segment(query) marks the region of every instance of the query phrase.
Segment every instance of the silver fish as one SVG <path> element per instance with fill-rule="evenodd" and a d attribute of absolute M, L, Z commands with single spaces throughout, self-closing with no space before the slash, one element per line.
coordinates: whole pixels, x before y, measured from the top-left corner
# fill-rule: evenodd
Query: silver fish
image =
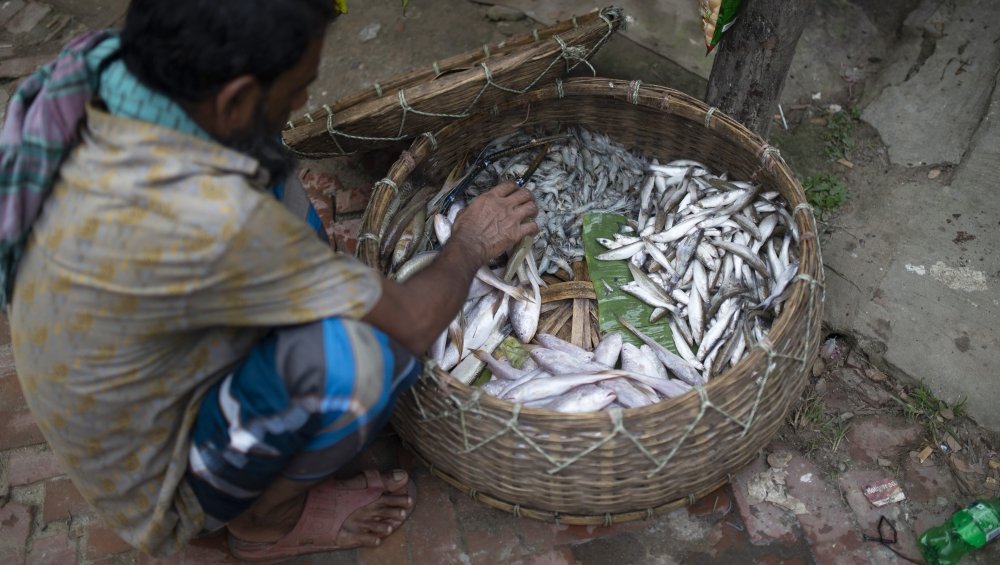
<path fill-rule="evenodd" d="M 533 379 L 518 386 L 507 392 L 506 397 L 513 402 L 522 402 L 561 395 L 576 387 L 626 375 L 621 371 L 606 370 L 601 372 L 587 373 L 571 373 L 559 374 L 543 379 L 539 378 Z"/>
<path fill-rule="evenodd" d="M 397 269 L 393 277 L 395 281 L 402 284 L 427 267 L 439 256 L 439 251 L 426 251 L 415 255 L 409 260 Z"/>
<path fill-rule="evenodd" d="M 593 352 L 593 361 L 611 368 L 615 367 L 620 356 L 623 345 L 623 338 L 621 334 L 615 332 L 607 335 L 601 340 Z"/>
<path fill-rule="evenodd" d="M 582 360 L 578 357 L 562 351 L 535 346 L 524 346 L 528 349 L 531 356 L 538 364 L 542 368 L 555 375 L 571 373 L 592 372 L 606 370 L 606 367 L 600 364 L 589 361 Z"/>
<path fill-rule="evenodd" d="M 583 385 L 560 396 L 556 399 L 545 405 L 546 409 L 566 413 L 582 413 L 598 411 L 615 401 L 617 397 L 615 391 L 593 385 Z"/>
<path fill-rule="evenodd" d="M 601 381 L 597 386 L 613 391 L 618 400 L 625 408 L 638 408 L 652 404 L 653 402 L 650 398 L 638 390 L 626 380 L 622 378 Z"/>
<path fill-rule="evenodd" d="M 619 317 L 619 322 L 652 348 L 657 357 L 673 375 L 691 385 L 695 385 L 702 384 L 702 379 L 697 370 L 681 357 L 673 353 L 645 334 L 633 325 Z"/>
<path fill-rule="evenodd" d="M 514 381 L 519 379 L 524 376 L 525 372 L 517 369 L 510 365 L 510 363 L 504 360 L 499 360 L 495 358 L 488 352 L 482 349 L 478 349 L 473 352 L 475 356 L 485 363 L 486 367 L 498 378 L 508 381 Z"/>
<path fill-rule="evenodd" d="M 531 300 L 527 301 L 519 300 L 510 305 L 510 321 L 514 331 L 514 335 L 523 343 L 529 342 L 534 336 L 537 330 L 541 313 L 541 300 L 540 289 L 533 279 L 531 282 L 532 293 Z"/>

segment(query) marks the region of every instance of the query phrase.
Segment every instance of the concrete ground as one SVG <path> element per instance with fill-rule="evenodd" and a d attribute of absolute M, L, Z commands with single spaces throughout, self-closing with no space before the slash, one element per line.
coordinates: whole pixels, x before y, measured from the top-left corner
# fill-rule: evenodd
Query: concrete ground
<path fill-rule="evenodd" d="M 771 137 L 802 179 L 828 173 L 848 186 L 847 203 L 823 217 L 828 331 L 841 337 L 817 365 L 811 385 L 771 445 L 730 484 L 692 506 L 655 519 L 605 528 L 563 527 L 522 520 L 478 504 L 429 474 L 391 437 L 383 438 L 356 466 L 401 465 L 411 470 L 418 488 L 418 511 L 383 547 L 316 556 L 298 563 L 837 563 L 903 563 L 887 547 L 866 540 L 883 514 L 897 526 L 900 553 L 916 558 L 915 537 L 976 497 L 1000 497 L 1000 416 L 989 408 L 1000 387 L 992 371 L 997 365 L 1000 269 L 995 252 L 1000 203 L 993 189 L 1000 166 L 997 71 L 1000 66 L 1000 7 L 986 0 L 889 0 L 819 0 L 816 17 L 805 30 L 782 100 L 789 128 L 774 126 Z M 20 395 L 5 324 L 0 324 L 0 563 L 150 563 L 121 542 L 86 507 L 45 444 Z M 412 0 L 405 16 L 396 0 L 351 1 L 352 12 L 332 29 L 320 79 L 311 91 L 310 108 L 422 64 L 546 23 L 568 4 L 578 12 L 601 2 L 511 1 L 539 20 L 489 21 L 485 3 L 453 1 L 445 11 L 429 0 Z M 647 13 L 637 10 L 633 31 L 614 39 L 593 61 L 600 75 L 669 85 L 700 97 L 707 74 L 697 33 L 686 45 L 676 37 L 691 26 L 688 1 L 662 0 Z M 0 0 L 0 110 L 17 80 L 53 54 L 73 33 L 120 22 L 127 0 Z M 305 182 L 341 249 L 350 250 L 372 181 L 381 177 L 399 151 L 390 151 L 305 165 Z M 830 103 L 860 111 L 840 163 L 828 156 L 833 114 Z M 230 563 L 222 536 L 199 541 L 169 563 Z M 881 479 L 896 479 L 907 499 L 877 509 L 864 498 L 863 489 Z M 1000 563 L 1000 546 L 992 545 L 968 562 Z M 362 41 L 361 30 L 377 23 L 375 38 Z"/>

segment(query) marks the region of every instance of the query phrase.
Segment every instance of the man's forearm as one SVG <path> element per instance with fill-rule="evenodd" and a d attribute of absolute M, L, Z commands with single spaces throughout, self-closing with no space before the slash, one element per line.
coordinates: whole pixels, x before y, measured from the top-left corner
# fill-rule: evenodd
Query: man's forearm
<path fill-rule="evenodd" d="M 383 300 L 365 319 L 419 355 L 425 352 L 456 315 L 467 297 L 469 288 L 477 270 L 481 266 L 473 243 L 460 240 L 450 240 L 432 264 L 402 285 L 388 280 L 383 280 Z"/>

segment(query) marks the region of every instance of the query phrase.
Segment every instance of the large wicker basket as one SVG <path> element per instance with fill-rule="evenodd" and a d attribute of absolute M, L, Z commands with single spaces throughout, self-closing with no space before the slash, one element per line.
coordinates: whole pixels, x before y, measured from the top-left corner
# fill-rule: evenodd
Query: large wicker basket
<path fill-rule="evenodd" d="M 549 83 L 584 63 L 598 51 L 623 24 L 625 19 L 621 8 L 607 7 L 505 41 L 441 61 L 335 101 L 314 115 L 308 114 L 291 123 L 283 134 L 285 143 L 302 157 L 326 157 L 373 149 L 444 127 L 447 123 L 500 103 L 514 95 Z"/>
<path fill-rule="evenodd" d="M 419 384 L 402 398 L 392 421 L 401 436 L 438 476 L 484 503 L 518 515 L 569 524 L 598 525 L 643 518 L 671 510 L 712 491 L 753 458 L 779 428 L 791 403 L 800 396 L 819 344 L 823 303 L 823 274 L 814 218 L 801 188 L 776 150 L 732 119 L 679 92 L 666 88 L 605 79 L 576 79 L 531 92 L 489 114 L 481 114 L 446 127 L 431 138 L 419 138 L 376 187 L 362 231 L 378 233 L 399 187 L 413 175 L 439 183 L 464 153 L 519 128 L 545 128 L 549 133 L 563 126 L 576 124 L 607 133 L 615 140 L 661 159 L 692 158 L 739 179 L 751 179 L 781 193 L 789 204 L 799 230 L 801 267 L 790 297 L 764 344 L 758 345 L 738 365 L 689 394 L 640 409 L 573 415 L 512 405 L 457 382 L 437 369 L 429 369 Z M 379 269 L 377 236 L 367 235 L 360 240 L 359 256 Z"/>

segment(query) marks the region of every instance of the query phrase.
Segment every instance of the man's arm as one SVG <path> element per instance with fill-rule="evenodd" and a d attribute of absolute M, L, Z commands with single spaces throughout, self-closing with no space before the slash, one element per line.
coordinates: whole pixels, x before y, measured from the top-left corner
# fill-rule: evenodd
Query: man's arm
<path fill-rule="evenodd" d="M 467 298 L 468 290 L 477 270 L 492 259 L 509 250 L 526 236 L 537 234 L 538 228 L 534 221 L 526 221 L 538 213 L 530 192 L 516 187 L 513 183 L 504 183 L 475 199 L 456 219 L 451 236 L 438 257 L 431 265 L 401 285 L 383 278 L 382 285 L 382 296 L 364 320 L 392 337 L 416 354 L 423 354 L 453 319 Z"/>

